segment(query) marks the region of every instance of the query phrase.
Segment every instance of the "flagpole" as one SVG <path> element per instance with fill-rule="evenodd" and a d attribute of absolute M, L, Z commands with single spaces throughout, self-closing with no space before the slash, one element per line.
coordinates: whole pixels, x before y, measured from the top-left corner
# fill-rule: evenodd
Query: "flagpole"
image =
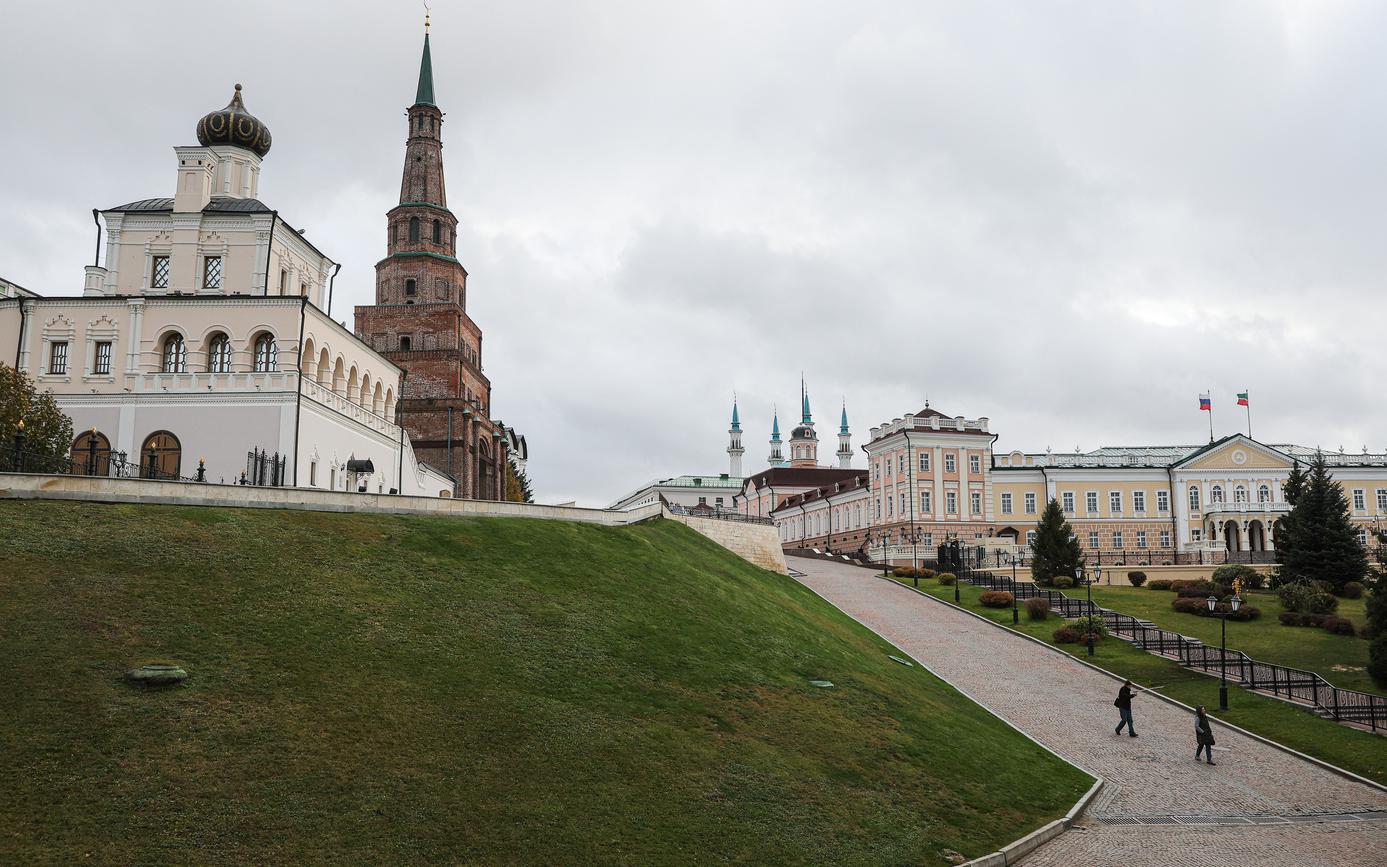
<path fill-rule="evenodd" d="M 1244 394 L 1248 395 L 1245 406 L 1247 416 L 1248 434 L 1249 439 L 1252 439 L 1252 427 L 1250 415 L 1250 390 L 1245 390 Z"/>
<path fill-rule="evenodd" d="M 1209 417 L 1210 443 L 1214 442 L 1213 410 L 1212 409 L 1212 400 L 1210 400 Z M 1212 398 L 1212 390 L 1209 393 Z"/>

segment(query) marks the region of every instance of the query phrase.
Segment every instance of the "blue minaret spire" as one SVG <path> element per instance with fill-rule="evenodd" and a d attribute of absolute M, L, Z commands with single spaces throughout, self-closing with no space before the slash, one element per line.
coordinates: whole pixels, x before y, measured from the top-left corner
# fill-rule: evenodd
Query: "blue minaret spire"
<path fill-rule="evenodd" d="M 783 454 L 781 435 L 779 430 L 778 419 L 778 409 L 773 408 L 773 422 L 770 440 L 770 454 L 768 458 L 768 464 L 772 467 L 780 467 L 786 464 Z"/>
<path fill-rule="evenodd" d="M 851 444 L 851 438 L 846 411 L 846 403 L 844 398 L 838 437 L 839 444 L 836 454 L 838 458 L 840 468 L 850 468 L 853 456 Z"/>
<path fill-rule="evenodd" d="M 812 419 L 808 397 L 803 376 L 802 377 L 801 387 L 802 395 L 802 424 L 812 424 Z"/>
<path fill-rule="evenodd" d="M 742 458 L 744 451 L 741 440 L 741 431 L 736 397 L 734 392 L 734 402 L 729 432 L 729 445 L 727 451 L 729 458 L 729 475 L 733 478 L 742 478 Z"/>
<path fill-rule="evenodd" d="M 731 421 L 731 428 L 734 430 L 740 430 L 739 416 L 737 402 L 735 395 L 734 396 L 734 402 Z"/>
<path fill-rule="evenodd" d="M 839 434 L 845 434 L 849 433 L 848 418 L 847 420 L 845 401 L 844 399 L 841 417 L 840 428 Z"/>

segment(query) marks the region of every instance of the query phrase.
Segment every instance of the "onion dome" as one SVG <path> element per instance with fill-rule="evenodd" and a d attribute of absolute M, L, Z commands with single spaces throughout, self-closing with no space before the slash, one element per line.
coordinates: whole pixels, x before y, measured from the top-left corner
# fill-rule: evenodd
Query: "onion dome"
<path fill-rule="evenodd" d="M 225 108 L 207 114 L 197 123 L 197 139 L 203 146 L 230 145 L 247 149 L 264 158 L 270 149 L 272 141 L 270 132 L 263 122 L 248 112 L 243 103 L 241 94 L 242 86 L 238 83 L 231 101 Z"/>

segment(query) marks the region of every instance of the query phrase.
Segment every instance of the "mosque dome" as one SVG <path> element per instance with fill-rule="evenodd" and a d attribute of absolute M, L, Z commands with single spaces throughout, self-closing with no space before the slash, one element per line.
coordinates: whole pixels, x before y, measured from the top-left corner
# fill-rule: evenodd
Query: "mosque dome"
<path fill-rule="evenodd" d="M 230 145 L 247 149 L 264 158 L 270 149 L 272 138 L 267 126 L 245 109 L 241 94 L 242 86 L 238 82 L 232 99 L 225 108 L 211 112 L 201 118 L 197 125 L 197 139 L 203 146 Z"/>
<path fill-rule="evenodd" d="M 800 425 L 793 430 L 791 435 L 792 439 L 815 439 L 816 435 L 812 427 Z"/>

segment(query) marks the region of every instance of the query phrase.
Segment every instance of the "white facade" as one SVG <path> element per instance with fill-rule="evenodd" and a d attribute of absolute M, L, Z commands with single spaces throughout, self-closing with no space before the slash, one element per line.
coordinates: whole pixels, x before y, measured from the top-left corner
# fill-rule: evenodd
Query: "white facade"
<path fill-rule="evenodd" d="M 734 498 L 741 489 L 744 479 L 726 474 L 712 476 L 706 475 L 685 475 L 648 483 L 614 502 L 609 508 L 620 510 L 630 509 L 659 502 L 662 495 L 669 504 L 689 508 L 703 506 L 718 511 L 734 511 Z"/>
<path fill-rule="evenodd" d="M 254 450 L 284 459 L 284 485 L 435 496 L 452 490 L 451 478 L 416 461 L 410 442 L 393 420 L 402 371 L 323 313 L 335 264 L 257 199 L 261 156 L 233 144 L 177 148 L 177 190 L 172 198 L 142 200 L 100 212 L 105 228 L 104 264 L 88 265 L 81 297 L 39 297 L 19 292 L 0 301 L 0 346 L 15 354 L 5 360 L 34 377 L 40 389 L 51 390 L 81 437 L 93 430 L 100 447 L 142 466 L 149 445 L 158 445 L 160 472 L 193 478 L 202 460 L 208 482 L 238 481 Z"/>

